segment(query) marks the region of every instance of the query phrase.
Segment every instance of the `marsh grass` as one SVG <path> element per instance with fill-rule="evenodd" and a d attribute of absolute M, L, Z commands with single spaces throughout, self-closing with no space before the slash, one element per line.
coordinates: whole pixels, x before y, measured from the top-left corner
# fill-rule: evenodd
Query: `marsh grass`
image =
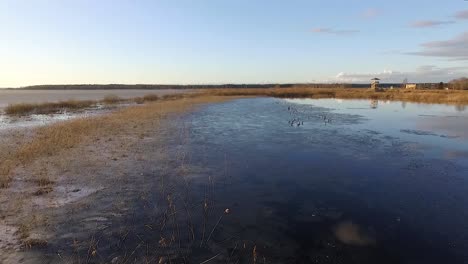
<path fill-rule="evenodd" d="M 36 128 L 33 138 L 17 146 L 15 150 L 0 156 L 8 157 L 0 161 L 0 188 L 4 188 L 8 187 L 12 179 L 12 170 L 18 166 L 28 164 L 39 158 L 44 157 L 58 156 L 61 152 L 75 147 L 84 142 L 90 142 L 94 139 L 105 136 L 115 135 L 121 133 L 132 133 L 139 124 L 146 122 L 153 122 L 158 120 L 168 114 L 183 111 L 195 104 L 226 100 L 219 97 L 211 96 L 196 97 L 189 95 L 190 96 L 164 97 L 167 99 L 151 102 L 142 106 L 131 106 L 106 115 L 92 117 L 90 118 L 80 118 Z M 37 179 L 39 185 L 47 185 L 48 179 L 46 172 L 39 172 Z"/>
<path fill-rule="evenodd" d="M 38 114 L 51 114 L 59 112 L 68 109 L 73 110 L 86 108 L 94 106 L 98 102 L 91 100 L 68 100 L 66 101 L 55 102 L 37 103 L 31 103 L 33 104 L 26 103 L 14 104 L 8 105 L 5 109 L 5 113 L 9 115 L 15 115 Z"/>
<path fill-rule="evenodd" d="M 160 99 L 158 95 L 154 94 L 148 94 L 144 96 L 143 95 L 143 100 L 146 102 L 156 101 Z"/>
<path fill-rule="evenodd" d="M 148 94 L 142 97 L 128 98 L 123 98 L 111 94 L 106 96 L 101 100 L 69 100 L 56 102 L 34 103 L 27 103 L 11 104 L 6 107 L 4 111 L 6 115 L 14 115 L 18 116 L 34 114 L 52 114 L 59 113 L 65 110 L 77 110 L 86 108 L 95 107 L 100 104 L 105 105 L 113 105 L 125 103 L 133 103 L 140 104 L 157 101 L 161 99 L 164 100 L 173 100 L 188 97 L 194 97 L 190 94 L 173 94 L 165 95 L 161 97 L 156 94 Z"/>
<path fill-rule="evenodd" d="M 386 100 L 404 101 L 422 103 L 438 103 L 458 105 L 468 104 L 468 91 L 462 90 L 408 90 L 396 89 L 380 91 L 375 91 L 370 89 L 350 88 L 317 88 L 298 87 L 294 88 L 245 88 L 209 89 L 201 90 L 197 93 L 173 94 L 169 94 L 161 96 L 154 94 L 149 94 L 142 97 L 124 99 L 114 95 L 107 95 L 104 99 L 95 101 L 91 100 L 70 100 L 58 102 L 35 103 L 31 104 L 22 103 L 9 105 L 5 109 L 5 113 L 9 115 L 48 114 L 58 113 L 64 110 L 75 110 L 92 107 L 100 104 L 109 105 L 113 105 L 121 103 L 133 103 L 140 104 L 162 100 L 176 100 L 184 98 L 188 98 L 210 96 L 265 96 L 283 98 L 330 98 L 353 99 L 363 99 Z"/>
<path fill-rule="evenodd" d="M 101 102 L 105 104 L 116 104 L 121 102 L 125 100 L 126 99 L 123 99 L 116 95 L 108 95 L 104 97 L 100 102 Z"/>
<path fill-rule="evenodd" d="M 223 89 L 203 90 L 203 93 L 208 93 L 219 96 L 263 96 L 283 98 L 329 98 L 352 99 L 363 99 L 386 100 L 404 101 L 420 103 L 433 103 L 452 104 L 456 105 L 461 104 L 468 104 L 468 91 L 460 90 L 413 90 L 391 89 L 380 91 L 375 91 L 370 89 L 350 88 L 311 88 L 300 87 L 296 88 L 279 88 L 257 89 Z"/>

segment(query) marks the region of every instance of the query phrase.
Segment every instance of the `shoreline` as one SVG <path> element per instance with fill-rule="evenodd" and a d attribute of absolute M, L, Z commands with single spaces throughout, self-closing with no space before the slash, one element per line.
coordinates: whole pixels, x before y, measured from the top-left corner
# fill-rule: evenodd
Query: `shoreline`
<path fill-rule="evenodd" d="M 223 89 L 210 89 L 194 90 L 188 93 L 184 92 L 169 94 L 154 94 L 150 93 L 136 97 L 122 97 L 112 94 L 107 94 L 104 98 L 96 100 L 77 100 L 69 99 L 60 101 L 25 103 L 16 103 L 10 104 L 3 109 L 4 115 L 15 116 L 22 116 L 32 114 L 54 114 L 64 110 L 69 111 L 74 111 L 101 105 L 108 106 L 123 104 L 143 104 L 149 102 L 161 100 L 168 100 L 192 97 L 221 96 L 265 96 L 281 98 L 309 98 L 313 99 L 322 98 L 353 99 L 376 100 L 383 100 L 433 104 L 460 105 L 468 105 L 468 91 L 462 90 L 415 90 L 387 89 L 383 91 L 376 91 L 368 89 L 360 89 L 352 88 L 348 89 L 338 88 L 253 88 L 249 89 L 239 88 L 232 89 L 227 88 Z"/>
<path fill-rule="evenodd" d="M 148 185 L 141 181 L 148 180 L 147 171 L 159 171 L 158 175 L 175 173 L 169 153 L 174 140 L 178 140 L 177 133 L 184 133 L 175 120 L 199 107 L 237 98 L 209 96 L 154 102 L 139 106 L 130 106 L 105 115 L 62 122 L 32 129 L 22 130 L 20 134 L 12 133 L 3 139 L 10 145 L 2 150 L 11 155 L 0 154 L 2 161 L 0 172 L 9 174 L 5 188 L 0 189 L 0 211 L 4 212 L 4 216 L 0 221 L 0 249 L 5 253 L 0 256 L 0 261 L 15 262 L 23 258 L 29 259 L 32 263 L 43 256 L 39 249 L 48 246 L 55 248 L 63 235 L 50 230 L 51 226 L 62 226 L 66 229 L 67 221 L 61 211 L 92 204 L 92 211 L 98 214 L 114 209 L 109 208 L 110 204 L 104 204 L 100 197 L 112 197 L 126 204 L 132 203 L 132 199 L 149 191 L 148 186 L 156 185 L 159 180 L 153 179 L 154 183 Z M 84 214 L 71 215 L 69 220 L 75 217 L 80 218 L 88 224 L 83 229 L 78 230 L 78 236 L 84 240 L 92 230 L 91 226 L 105 221 L 123 213 L 118 210 L 110 215 L 100 216 Z M 125 195 L 115 193 L 117 185 L 122 190 L 127 190 Z M 120 205 L 129 209 L 133 207 Z"/>

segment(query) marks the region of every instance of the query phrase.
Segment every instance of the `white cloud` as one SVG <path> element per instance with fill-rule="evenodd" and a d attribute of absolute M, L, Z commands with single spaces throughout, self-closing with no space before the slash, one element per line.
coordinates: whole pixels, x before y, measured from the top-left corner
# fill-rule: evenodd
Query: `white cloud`
<path fill-rule="evenodd" d="M 370 73 L 352 73 L 340 72 L 334 77 L 333 81 L 347 83 L 368 83 L 371 79 L 376 77 L 382 80 L 380 82 L 395 83 L 401 83 L 406 77 L 409 82 L 438 82 L 442 81 L 445 82 L 464 76 L 468 76 L 468 67 L 452 67 L 440 68 L 433 65 L 423 65 L 412 71 L 402 72 L 404 71 L 384 70 L 380 72 Z"/>
<path fill-rule="evenodd" d="M 442 41 L 434 41 L 421 44 L 422 50 L 414 52 L 408 52 L 405 54 L 414 55 L 425 56 L 440 57 L 447 58 L 451 60 L 468 60 L 468 31 L 458 36 L 448 40 Z"/>
<path fill-rule="evenodd" d="M 354 34 L 359 32 L 359 30 L 339 30 L 331 28 L 318 27 L 318 28 L 311 29 L 313 33 L 333 34 L 336 35 L 347 35 Z"/>
<path fill-rule="evenodd" d="M 415 21 L 410 24 L 411 27 L 420 28 L 434 27 L 444 25 L 456 23 L 453 21 L 445 21 L 427 20 L 421 20 L 419 21 Z"/>

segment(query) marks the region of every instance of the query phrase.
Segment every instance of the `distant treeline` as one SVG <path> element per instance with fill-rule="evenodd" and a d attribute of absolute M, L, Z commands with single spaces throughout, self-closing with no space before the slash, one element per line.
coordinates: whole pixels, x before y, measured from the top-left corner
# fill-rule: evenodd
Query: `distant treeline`
<path fill-rule="evenodd" d="M 370 84 L 362 83 L 364 84 L 322 83 L 292 83 L 290 84 L 231 84 L 209 85 L 175 85 L 153 84 L 137 84 L 133 85 L 119 84 L 109 84 L 105 85 L 99 84 L 87 84 L 65 85 L 38 85 L 22 87 L 18 89 L 33 90 L 113 90 L 111 89 L 120 90 L 134 89 L 149 90 L 172 89 L 202 89 L 243 88 L 290 88 L 294 87 L 303 88 L 370 88 Z M 468 78 L 462 78 L 453 80 L 448 83 L 416 83 L 418 89 L 442 89 L 447 88 L 451 89 L 464 90 L 468 90 Z M 400 83 L 380 83 L 379 87 L 386 88 L 404 88 L 404 84 Z"/>
<path fill-rule="evenodd" d="M 451 89 L 464 90 L 468 90 L 468 78 L 461 78 L 453 80 L 449 83 L 449 85 Z"/>
<path fill-rule="evenodd" d="M 291 87 L 308 88 L 369 88 L 370 84 L 350 84 L 328 83 L 322 83 L 300 84 L 292 83 L 290 84 L 232 84 L 210 85 L 181 85 L 137 84 L 133 85 L 119 84 L 109 84 L 105 85 L 97 84 L 87 84 L 65 85 L 38 85 L 22 87 L 18 89 L 31 90 L 122 90 L 135 89 L 148 90 L 171 89 L 211 89 L 234 88 L 293 88 Z M 389 88 L 392 86 L 400 88 L 401 84 L 391 84 L 385 83 L 380 86 Z"/>
<path fill-rule="evenodd" d="M 234 84 L 212 85 L 181 85 L 139 84 L 132 85 L 122 84 L 108 84 L 104 85 L 98 84 L 78 84 L 74 85 L 38 85 L 22 87 L 19 89 L 32 90 L 114 90 L 123 90 L 134 89 L 149 90 L 172 89 L 207 89 L 211 88 L 215 89 L 224 88 L 270 88 L 276 86 L 273 84 Z M 293 87 L 290 84 L 289 87 Z"/>

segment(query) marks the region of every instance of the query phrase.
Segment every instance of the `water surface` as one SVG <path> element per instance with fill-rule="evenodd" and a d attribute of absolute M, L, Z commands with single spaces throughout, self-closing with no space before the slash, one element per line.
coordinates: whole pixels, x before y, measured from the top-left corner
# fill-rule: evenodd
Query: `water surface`
<path fill-rule="evenodd" d="M 183 90 L 164 89 L 160 90 L 127 90 L 123 89 L 115 90 L 109 89 L 111 90 L 42 90 L 0 89 L 0 109 L 10 104 L 23 103 L 30 103 L 53 102 L 73 99 L 76 100 L 99 100 L 108 95 L 116 95 L 122 98 L 126 98 L 139 97 L 149 94 L 166 95 L 164 94 L 187 92 Z"/>
<path fill-rule="evenodd" d="M 230 240 L 232 249 L 239 244 L 254 247 L 259 260 L 277 263 L 466 263 L 468 259 L 468 126 L 468 113 L 461 107 L 393 102 L 380 102 L 364 100 L 306 99 L 288 100 L 265 98 L 239 100 L 207 107 L 189 117 L 191 121 L 190 148 L 193 164 L 209 169 L 210 181 L 215 180 L 215 201 L 217 209 L 230 208 L 232 213 L 224 217 L 212 238 L 220 243 Z M 194 184 L 200 193 L 206 192 L 207 178 L 198 177 Z"/>

